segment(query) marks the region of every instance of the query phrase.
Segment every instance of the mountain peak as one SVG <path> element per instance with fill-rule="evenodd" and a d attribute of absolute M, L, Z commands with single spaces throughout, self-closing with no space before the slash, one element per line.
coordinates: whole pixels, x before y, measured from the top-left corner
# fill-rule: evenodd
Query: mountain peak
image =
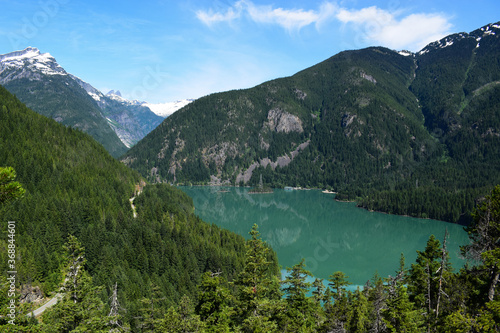
<path fill-rule="evenodd" d="M 23 50 L 15 51 L 6 54 L 0 55 L 0 74 L 7 70 L 13 70 L 18 73 L 20 70 L 25 78 L 29 76 L 36 80 L 38 76 L 32 73 L 50 75 L 65 75 L 67 74 L 63 68 L 57 63 L 55 58 L 48 53 L 41 53 L 39 49 L 34 47 L 28 47 Z M 14 76 L 18 77 L 19 73 Z M 7 82 L 3 82 L 4 85 Z"/>
<path fill-rule="evenodd" d="M 23 50 L 16 51 L 1 55 L 0 56 L 0 61 L 4 62 L 5 61 L 9 61 L 30 58 L 36 57 L 40 55 L 41 54 L 39 50 L 39 49 L 32 47 L 28 47 Z"/>
<path fill-rule="evenodd" d="M 477 43 L 476 49 L 480 46 L 480 42 L 482 38 L 493 36 L 500 37 L 500 22 L 496 23 L 491 23 L 473 31 L 469 33 L 464 32 L 452 34 L 432 43 L 429 44 L 420 51 L 419 50 L 418 55 L 423 55 L 433 50 L 443 49 L 453 45 L 458 42 L 465 39 L 474 39 Z"/>
<path fill-rule="evenodd" d="M 116 90 L 113 90 L 109 91 L 106 95 L 108 96 L 113 95 L 117 96 L 122 97 L 121 92 L 118 90 L 114 91 Z"/>

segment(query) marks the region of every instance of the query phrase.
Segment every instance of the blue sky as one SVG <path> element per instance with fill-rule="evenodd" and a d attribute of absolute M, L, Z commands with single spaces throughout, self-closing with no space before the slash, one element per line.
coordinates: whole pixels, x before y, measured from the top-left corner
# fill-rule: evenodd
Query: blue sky
<path fill-rule="evenodd" d="M 430 42 L 455 32 L 469 32 L 484 25 L 500 21 L 500 0 L 455 1 L 432 0 L 382 0 L 378 1 L 346 0 L 297 1 L 225 0 L 205 1 L 189 0 L 177 1 L 159 0 L 155 1 L 39 0 L 32 1 L 0 0 L 0 54 L 32 46 L 49 53 L 68 71 L 88 82 L 105 93 L 110 90 L 120 90 L 125 97 L 156 103 L 188 98 L 197 98 L 215 92 L 251 87 L 268 80 L 290 75 L 324 60 L 344 50 L 376 46 L 385 46 L 397 50 L 406 49 L 417 51 Z"/>

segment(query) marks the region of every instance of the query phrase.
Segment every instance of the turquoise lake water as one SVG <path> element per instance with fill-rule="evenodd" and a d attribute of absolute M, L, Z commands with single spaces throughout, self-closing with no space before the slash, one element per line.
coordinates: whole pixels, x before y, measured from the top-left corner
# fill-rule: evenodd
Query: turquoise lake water
<path fill-rule="evenodd" d="M 249 188 L 229 187 L 194 187 L 179 187 L 194 199 L 195 213 L 205 221 L 238 233 L 248 238 L 253 223 L 257 223 L 263 240 L 270 244 L 277 253 L 282 268 L 292 267 L 305 257 L 306 268 L 319 278 L 326 279 L 335 271 L 342 271 L 349 276 L 349 281 L 355 285 L 364 285 L 376 272 L 383 277 L 394 275 L 399 266 L 400 253 L 405 253 L 407 269 L 417 257 L 417 250 L 423 251 L 431 233 L 442 242 L 446 228 L 449 234 L 447 245 L 451 261 L 456 271 L 464 263 L 460 256 L 459 246 L 469 243 L 468 237 L 462 226 L 439 221 L 419 219 L 372 212 L 356 207 L 354 203 L 336 202 L 333 194 L 326 194 L 316 190 L 285 191 L 278 189 L 271 194 L 248 194 Z"/>

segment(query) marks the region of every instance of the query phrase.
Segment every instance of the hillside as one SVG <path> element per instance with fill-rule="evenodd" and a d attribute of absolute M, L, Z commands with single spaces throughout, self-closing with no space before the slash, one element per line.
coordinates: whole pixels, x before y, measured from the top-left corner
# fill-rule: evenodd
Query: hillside
<path fill-rule="evenodd" d="M 155 114 L 147 107 L 113 100 L 77 77 L 66 72 L 49 53 L 41 53 L 37 48 L 28 48 L 24 50 L 14 52 L 0 56 L 0 83 L 30 108 L 38 113 L 53 119 L 64 125 L 77 128 L 89 134 L 104 146 L 112 156 L 118 157 L 125 153 L 127 149 L 137 142 L 158 125 L 164 119 Z"/>
<path fill-rule="evenodd" d="M 61 270 L 66 260 L 63 247 L 70 235 L 76 236 L 85 249 L 86 268 L 96 285 L 104 288 L 100 295 L 105 304 L 112 292 L 111 287 L 117 283 L 120 302 L 126 310 L 125 318 L 133 326 L 141 305 L 140 300 L 151 295 L 153 286 L 157 286 L 164 296 L 163 305 L 174 304 L 184 295 L 193 296 L 203 273 L 208 270 L 224 272 L 224 276 L 230 280 L 242 267 L 245 241 L 242 237 L 203 222 L 193 214 L 194 208 L 191 199 L 181 191 L 166 185 L 146 186 L 135 200 L 138 216 L 134 218 L 129 200 L 143 183 L 138 173 L 126 167 L 107 153 L 103 147 L 85 133 L 59 124 L 30 110 L 0 85 L 0 166 L 12 166 L 16 171 L 18 180 L 26 191 L 25 197 L 7 206 L 0 205 L 0 221 L 16 221 L 17 287 L 39 286 L 44 295 L 57 291 L 63 278 Z M 6 276 L 8 257 L 6 222 L 0 237 L 0 271 Z M 29 305 L 24 303 L 23 312 L 29 311 Z"/>
<path fill-rule="evenodd" d="M 418 53 L 397 52 L 378 47 L 342 52 L 323 62 L 289 77 L 270 81 L 250 89 L 214 94 L 196 100 L 171 116 L 127 153 L 121 160 L 152 181 L 241 184 L 256 184 L 261 173 L 265 183 L 276 187 L 289 186 L 326 187 L 339 192 L 337 198 L 355 200 L 364 207 L 392 213 L 434 218 L 457 222 L 470 211 L 476 197 L 485 194 L 499 181 L 500 169 L 498 96 L 499 24 L 492 24 L 470 33 L 456 34 L 429 45 Z"/>

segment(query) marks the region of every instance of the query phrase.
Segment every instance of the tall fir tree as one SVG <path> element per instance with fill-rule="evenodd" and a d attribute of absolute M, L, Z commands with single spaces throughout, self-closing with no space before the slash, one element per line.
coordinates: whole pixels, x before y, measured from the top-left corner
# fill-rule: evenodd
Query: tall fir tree
<path fill-rule="evenodd" d="M 350 302 L 349 294 L 346 287 L 350 285 L 347 274 L 338 271 L 329 276 L 329 287 L 327 291 L 325 307 L 326 320 L 324 326 L 324 330 L 331 331 L 345 332 L 349 320 Z"/>
<path fill-rule="evenodd" d="M 220 272 L 213 273 L 211 272 L 207 272 L 202 275 L 202 280 L 199 286 L 198 303 L 195 309 L 196 314 L 200 316 L 201 320 L 205 322 L 207 332 L 222 333 L 230 332 L 231 318 L 233 316 L 234 310 L 230 305 L 232 300 L 232 296 L 227 286 L 227 281 L 222 277 Z"/>
<path fill-rule="evenodd" d="M 314 303 L 307 295 L 310 291 L 312 284 L 306 280 L 312 278 L 312 274 L 307 270 L 305 268 L 305 261 L 303 258 L 301 262 L 295 265 L 291 268 L 287 268 L 287 273 L 286 277 L 283 281 L 284 291 L 287 308 L 286 313 L 287 320 L 286 327 L 286 332 L 314 332 L 316 321 L 314 317 L 314 312 L 315 308 Z"/>
<path fill-rule="evenodd" d="M 276 283 L 276 274 L 273 270 L 273 263 L 270 259 L 270 249 L 261 238 L 259 233 L 257 224 L 254 224 L 251 231 L 249 233 L 251 237 L 246 243 L 246 248 L 245 265 L 242 271 L 238 276 L 234 283 L 237 288 L 237 321 L 241 322 L 243 331 L 248 332 L 264 331 L 272 332 L 277 328 L 275 323 L 270 320 L 276 311 L 277 305 L 280 301 L 281 295 L 278 282 Z"/>

